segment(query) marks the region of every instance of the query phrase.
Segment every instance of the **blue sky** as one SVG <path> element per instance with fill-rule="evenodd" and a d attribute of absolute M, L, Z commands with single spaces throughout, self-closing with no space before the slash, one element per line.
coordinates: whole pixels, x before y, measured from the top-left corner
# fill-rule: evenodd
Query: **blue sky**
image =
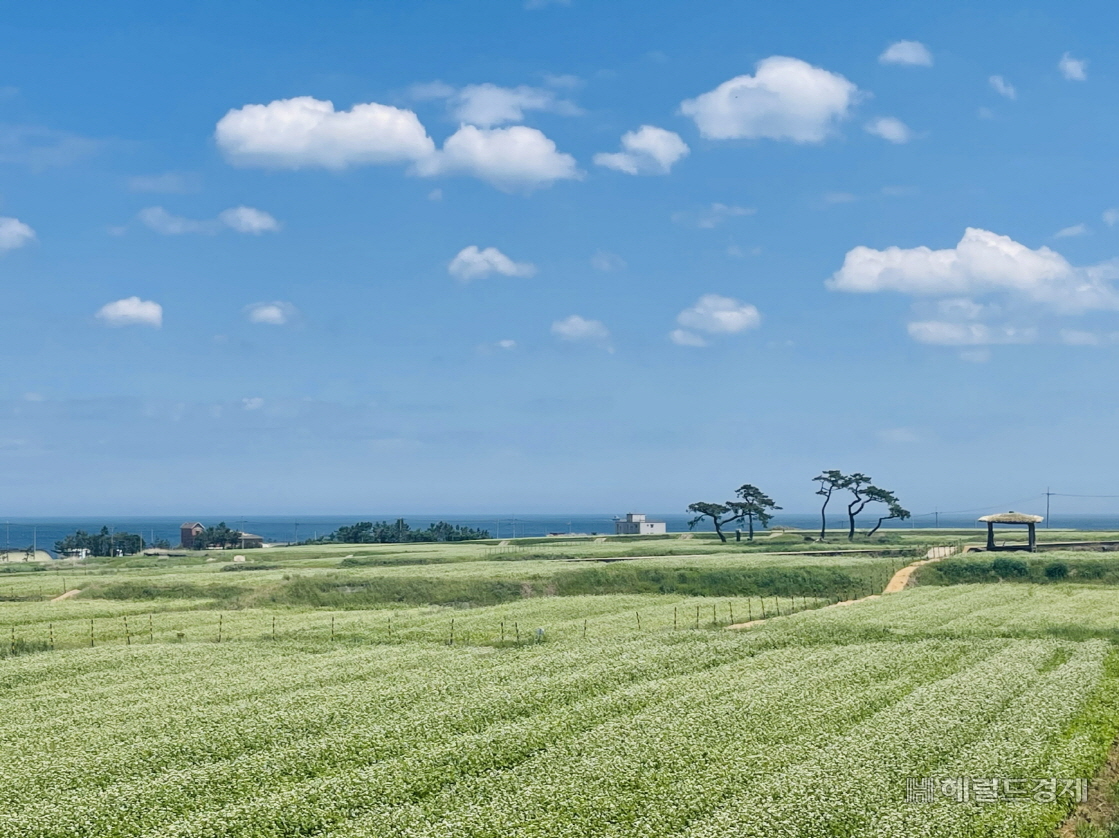
<path fill-rule="evenodd" d="M 811 477 L 827 467 L 868 472 L 916 512 L 997 505 L 1045 490 L 1105 495 L 1119 399 L 1112 376 L 1119 339 L 1119 201 L 1115 156 L 1119 71 L 1109 39 L 1119 12 L 1104 3 L 777 4 L 636 2 L 272 3 L 6 3 L 0 39 L 0 353 L 0 495 L 6 515 L 405 512 L 679 511 L 692 500 L 723 498 L 744 481 L 764 487 L 789 511 L 814 508 Z"/>

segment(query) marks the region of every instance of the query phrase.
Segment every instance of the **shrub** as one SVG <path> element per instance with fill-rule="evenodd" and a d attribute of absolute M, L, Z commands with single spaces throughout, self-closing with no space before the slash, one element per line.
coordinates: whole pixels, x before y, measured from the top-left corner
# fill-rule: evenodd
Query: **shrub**
<path fill-rule="evenodd" d="M 995 559 L 992 563 L 991 568 L 994 573 L 1001 578 L 1023 577 L 1028 575 L 1029 569 L 1027 563 L 1019 559 L 1002 557 Z"/>
<path fill-rule="evenodd" d="M 1057 561 L 1050 563 L 1045 567 L 1044 572 L 1045 576 L 1052 580 L 1057 580 L 1066 578 L 1069 574 L 1069 566 L 1064 562 Z"/>

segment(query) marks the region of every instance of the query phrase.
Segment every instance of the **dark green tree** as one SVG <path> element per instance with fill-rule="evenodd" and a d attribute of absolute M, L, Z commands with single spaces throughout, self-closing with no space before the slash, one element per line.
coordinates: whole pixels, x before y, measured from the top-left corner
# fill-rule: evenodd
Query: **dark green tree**
<path fill-rule="evenodd" d="M 243 535 L 240 531 L 229 528 L 223 521 L 215 526 L 208 527 L 193 539 L 193 549 L 199 550 L 213 548 L 222 549 L 239 546 Z"/>
<path fill-rule="evenodd" d="M 143 540 L 140 535 L 124 532 L 112 532 L 106 527 L 102 527 L 100 532 L 91 534 L 80 530 L 55 543 L 55 551 L 60 554 L 87 550 L 92 557 L 109 557 L 117 555 L 130 555 L 140 552 L 143 548 Z"/>
<path fill-rule="evenodd" d="M 894 519 L 905 520 L 911 518 L 911 513 L 901 506 L 895 494 L 889 491 L 870 486 L 864 491 L 869 502 L 883 503 L 887 505 L 887 514 L 880 517 L 875 525 L 866 535 L 867 539 L 875 534 L 882 525 L 884 521 Z"/>
<path fill-rule="evenodd" d="M 399 543 L 422 542 L 446 542 L 485 539 L 490 537 L 488 531 L 461 525 L 453 525 L 442 521 L 431 524 L 424 530 L 412 529 L 403 518 L 391 523 L 387 521 L 375 522 L 365 521 L 341 527 L 329 536 L 327 540 L 343 543 Z"/>
<path fill-rule="evenodd" d="M 847 512 L 849 520 L 849 530 L 848 537 L 849 541 L 854 539 L 856 524 L 856 518 L 873 499 L 868 495 L 868 490 L 873 488 L 871 478 L 861 473 L 856 473 L 849 475 L 841 475 L 842 480 L 838 487 L 850 491 L 852 495 L 852 500 L 847 506 Z"/>
<path fill-rule="evenodd" d="M 771 512 L 782 509 L 771 498 L 755 486 L 746 483 L 735 491 L 740 501 L 729 504 L 739 514 L 740 518 L 745 518 L 748 522 L 749 535 L 748 540 L 752 541 L 754 536 L 754 523 L 755 517 L 762 529 L 766 528 L 773 517 Z"/>
<path fill-rule="evenodd" d="M 838 489 L 845 488 L 847 477 L 837 470 L 826 470 L 812 480 L 819 483 L 819 487 L 815 493 L 824 498 L 821 510 L 821 527 L 819 540 L 824 541 L 826 537 L 826 509 L 834 492 Z"/>
<path fill-rule="evenodd" d="M 737 504 L 730 503 L 724 504 L 701 502 L 697 502 L 689 505 L 686 510 L 697 515 L 689 523 L 689 529 L 693 528 L 706 518 L 710 519 L 720 540 L 725 543 L 727 540 L 721 528 L 742 518 L 742 513 Z"/>

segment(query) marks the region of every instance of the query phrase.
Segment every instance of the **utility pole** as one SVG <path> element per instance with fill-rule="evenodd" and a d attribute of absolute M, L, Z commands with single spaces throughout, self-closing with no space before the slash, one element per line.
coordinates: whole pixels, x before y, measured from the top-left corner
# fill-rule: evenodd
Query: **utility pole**
<path fill-rule="evenodd" d="M 939 515 L 938 508 L 934 511 L 935 521 L 935 528 L 939 528 Z"/>
<path fill-rule="evenodd" d="M 1047 530 L 1050 526 L 1050 498 L 1052 494 L 1049 487 L 1047 487 L 1046 496 L 1046 515 L 1045 526 Z"/>

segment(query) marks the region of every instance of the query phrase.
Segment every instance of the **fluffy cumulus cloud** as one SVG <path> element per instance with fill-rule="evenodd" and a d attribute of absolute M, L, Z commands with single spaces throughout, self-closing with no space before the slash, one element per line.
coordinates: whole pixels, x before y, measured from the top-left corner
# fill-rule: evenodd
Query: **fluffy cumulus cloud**
<path fill-rule="evenodd" d="M 422 176 L 464 174 L 474 176 L 508 192 L 527 192 L 563 179 L 579 179 L 582 175 L 573 156 L 558 151 L 556 144 L 539 130 L 522 126 L 492 127 L 501 123 L 520 120 L 527 109 L 548 109 L 560 112 L 579 112 L 571 103 L 556 99 L 552 92 L 530 88 L 501 88 L 494 85 L 474 85 L 458 91 L 439 82 L 412 89 L 417 98 L 451 97 L 455 113 L 466 122 L 479 122 L 460 126 L 438 149 L 413 111 L 375 103 L 356 104 L 349 111 L 336 111 L 332 102 L 303 97 L 249 105 L 229 111 L 217 124 L 214 137 L 225 158 L 234 165 L 292 169 L 317 168 L 340 170 L 359 165 L 411 164 L 410 173 Z"/>
<path fill-rule="evenodd" d="M 36 237 L 34 230 L 28 225 L 12 217 L 0 217 L 0 252 L 17 249 L 33 241 Z"/>
<path fill-rule="evenodd" d="M 248 206 L 239 206 L 222 211 L 216 219 L 192 219 L 172 214 L 159 205 L 141 210 L 137 217 L 147 228 L 164 235 L 205 234 L 215 234 L 228 228 L 240 233 L 253 234 L 278 231 L 281 225 L 273 216 L 266 212 Z"/>
<path fill-rule="evenodd" d="M 256 324 L 282 326 L 293 322 L 298 316 L 298 310 L 289 302 L 279 301 L 261 302 L 252 304 L 246 307 L 245 314 L 249 321 Z"/>
<path fill-rule="evenodd" d="M 858 87 L 844 77 L 791 57 L 774 56 L 758 62 L 754 75 L 742 75 L 725 82 L 713 90 L 683 102 L 680 111 L 694 120 L 702 135 L 710 139 L 746 139 L 763 138 L 808 143 L 822 142 L 835 131 L 837 123 L 848 116 L 859 95 Z"/>
<path fill-rule="evenodd" d="M 142 325 L 157 328 L 161 327 L 163 315 L 162 306 L 155 302 L 142 300 L 137 295 L 108 303 L 101 307 L 96 313 L 95 317 L 107 325 L 115 327 L 131 325 Z"/>
<path fill-rule="evenodd" d="M 560 339 L 573 342 L 583 342 L 603 344 L 609 342 L 610 334 L 608 329 L 601 321 L 584 318 L 578 315 L 572 315 L 564 319 L 553 322 L 551 332 Z"/>
<path fill-rule="evenodd" d="M 843 266 L 825 284 L 832 290 L 859 293 L 890 291 L 912 295 L 919 300 L 938 299 L 935 315 L 912 321 L 907 328 L 911 337 L 923 343 L 960 346 L 1033 342 L 1040 332 L 1030 323 L 1053 315 L 1071 316 L 1091 311 L 1119 311 L 1119 294 L 1112 283 L 1119 278 L 1119 267 L 1112 263 L 1083 267 L 1072 266 L 1062 255 L 1047 247 L 1032 249 L 1008 237 L 970 227 L 956 247 L 934 251 L 928 247 L 876 249 L 858 246 L 847 253 Z M 1005 316 L 1009 313 L 1009 321 L 997 325 L 986 321 Z M 985 297 L 996 300 L 989 304 L 978 303 L 972 297 Z"/>
<path fill-rule="evenodd" d="M 417 162 L 414 170 L 420 175 L 465 174 L 474 176 L 508 192 L 527 191 L 565 179 L 579 179 L 582 175 L 573 156 L 558 151 L 555 143 L 537 129 L 521 126 L 488 129 L 466 124 L 447 139 L 441 150 Z"/>
<path fill-rule="evenodd" d="M 293 169 L 308 168 L 344 169 L 353 165 L 403 163 L 411 162 L 430 156 L 435 146 L 413 111 L 375 103 L 356 104 L 349 111 L 336 111 L 332 102 L 304 96 L 261 104 L 251 104 L 228 112 L 216 125 L 215 140 L 228 161 L 235 165 Z"/>
<path fill-rule="evenodd" d="M 461 250 L 448 265 L 448 272 L 457 279 L 464 282 L 486 277 L 496 274 L 513 277 L 532 277 L 536 272 L 536 267 L 530 263 L 517 263 L 493 246 L 481 250 L 474 244 Z"/>
<path fill-rule="evenodd" d="M 903 121 L 893 117 L 879 117 L 866 124 L 864 128 L 869 133 L 896 144 L 904 144 L 913 138 L 913 132 Z"/>
<path fill-rule="evenodd" d="M 643 125 L 636 131 L 628 132 L 621 137 L 622 152 L 612 153 L 599 153 L 594 156 L 594 163 L 633 175 L 661 175 L 669 173 L 673 165 L 689 153 L 689 148 L 677 133 L 649 125 Z"/>
<path fill-rule="evenodd" d="M 927 47 L 919 41 L 901 40 L 891 44 L 880 54 L 878 59 L 879 63 L 886 65 L 919 66 L 928 67 L 933 65 L 933 58 Z"/>
<path fill-rule="evenodd" d="M 991 75 L 988 81 L 993 90 L 1005 98 L 1012 100 L 1016 99 L 1017 93 L 1015 87 L 1004 79 L 1001 75 Z"/>
<path fill-rule="evenodd" d="M 1075 59 L 1067 52 L 1065 52 L 1058 63 L 1058 68 L 1064 78 L 1071 81 L 1087 81 L 1087 61 Z"/>
<path fill-rule="evenodd" d="M 708 335 L 719 335 L 734 334 L 756 328 L 761 324 L 761 315 L 755 306 L 743 303 L 735 299 L 715 294 L 704 294 L 692 307 L 682 310 L 677 317 L 677 323 L 683 328 L 672 331 L 669 336 L 671 340 L 679 345 L 690 346 L 704 346 L 707 342 L 700 333 Z"/>
<path fill-rule="evenodd" d="M 1115 266 L 1107 264 L 1088 268 L 1075 268 L 1060 254 L 1047 247 L 1032 249 L 1005 236 L 977 228 L 968 228 L 955 248 L 936 250 L 925 247 L 906 248 L 892 247 L 881 250 L 860 246 L 847 253 L 842 268 L 826 282 L 832 290 L 863 293 L 889 291 L 928 296 L 969 295 L 1000 292 L 1065 312 L 1079 312 L 1096 309 L 1119 309 L 1119 296 L 1111 284 L 1117 273 Z"/>

